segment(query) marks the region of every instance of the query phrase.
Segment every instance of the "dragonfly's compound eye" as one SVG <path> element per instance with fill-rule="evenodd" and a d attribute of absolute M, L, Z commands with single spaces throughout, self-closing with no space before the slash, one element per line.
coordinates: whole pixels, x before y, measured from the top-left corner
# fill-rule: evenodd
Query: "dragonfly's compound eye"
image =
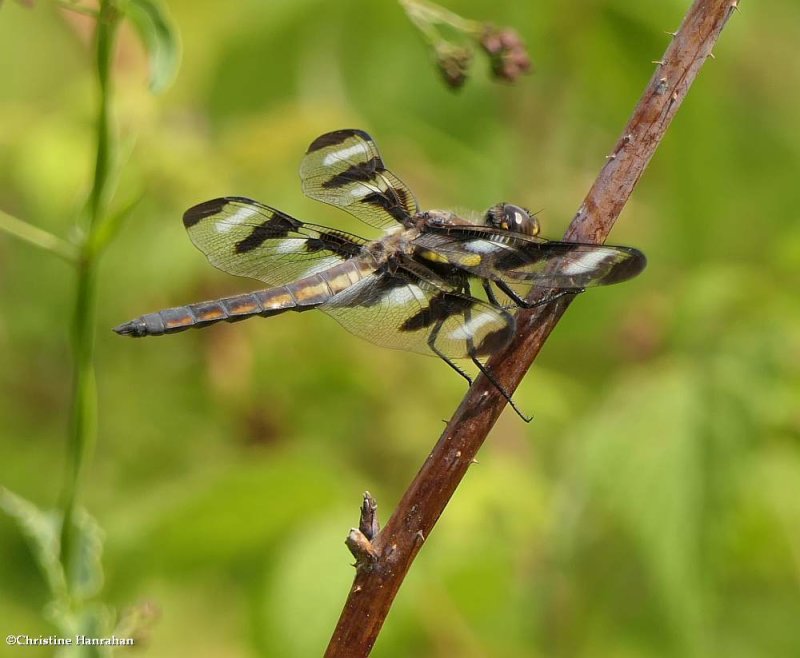
<path fill-rule="evenodd" d="M 515 217 L 520 218 L 519 231 L 527 235 L 534 236 L 538 235 L 540 231 L 540 225 L 534 213 L 529 210 L 514 206 L 515 210 Z"/>
<path fill-rule="evenodd" d="M 539 233 L 539 224 L 535 216 L 524 208 L 508 203 L 502 203 L 489 209 L 486 214 L 485 219 L 486 225 L 517 233 L 534 236 Z"/>

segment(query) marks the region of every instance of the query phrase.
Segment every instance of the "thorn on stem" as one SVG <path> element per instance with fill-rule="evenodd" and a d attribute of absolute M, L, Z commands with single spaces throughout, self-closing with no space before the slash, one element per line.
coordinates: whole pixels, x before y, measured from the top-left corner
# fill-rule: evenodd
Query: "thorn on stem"
<path fill-rule="evenodd" d="M 379 533 L 380 527 L 377 515 L 377 502 L 367 490 L 363 495 L 363 499 L 360 511 L 359 531 L 369 540 L 373 540 Z"/>
<path fill-rule="evenodd" d="M 658 66 L 664 65 L 664 61 L 662 60 L 652 60 L 651 63 L 653 64 L 660 65 Z"/>

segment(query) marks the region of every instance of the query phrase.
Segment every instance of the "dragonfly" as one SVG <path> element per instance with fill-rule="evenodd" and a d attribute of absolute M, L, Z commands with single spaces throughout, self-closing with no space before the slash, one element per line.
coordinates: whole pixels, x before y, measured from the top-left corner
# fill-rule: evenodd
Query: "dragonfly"
<path fill-rule="evenodd" d="M 438 357 L 471 384 L 473 379 L 455 360 L 470 359 L 524 419 L 528 421 L 483 361 L 506 346 L 514 335 L 516 310 L 550 303 L 563 296 L 583 292 L 586 288 L 623 282 L 639 274 L 647 264 L 643 252 L 631 247 L 552 241 L 541 238 L 537 216 L 519 205 L 503 202 L 491 206 L 477 222 L 446 210 L 421 210 L 409 188 L 387 168 L 373 139 L 361 129 L 343 129 L 321 135 L 310 144 L 299 167 L 304 195 L 346 211 L 366 224 L 383 231 L 382 237 L 370 241 L 345 231 L 305 222 L 252 199 L 234 196 L 211 199 L 187 209 L 182 220 L 192 242 L 216 268 L 234 275 L 253 278 L 267 284 L 268 288 L 148 313 L 114 328 L 118 334 L 134 337 L 157 336 L 213 324 L 317 309 L 334 318 L 351 333 L 377 345 Z M 526 294 L 535 286 L 546 294 L 529 302 Z"/>

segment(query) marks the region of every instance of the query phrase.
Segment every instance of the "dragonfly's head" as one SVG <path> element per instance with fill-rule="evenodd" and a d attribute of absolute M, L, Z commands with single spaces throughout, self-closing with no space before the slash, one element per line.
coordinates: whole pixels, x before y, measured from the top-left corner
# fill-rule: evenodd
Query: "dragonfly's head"
<path fill-rule="evenodd" d="M 539 234 L 540 228 L 539 223 L 534 214 L 524 208 L 508 203 L 499 203 L 488 210 L 483 218 L 486 225 L 491 227 L 528 235 L 535 236 Z"/>

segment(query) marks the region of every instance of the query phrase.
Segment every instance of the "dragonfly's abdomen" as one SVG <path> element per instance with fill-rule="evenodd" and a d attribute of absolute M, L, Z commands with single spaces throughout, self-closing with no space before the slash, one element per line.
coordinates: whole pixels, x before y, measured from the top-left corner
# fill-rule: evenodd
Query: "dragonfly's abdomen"
<path fill-rule="evenodd" d="M 292 310 L 296 305 L 287 291 L 282 288 L 274 288 L 225 298 L 166 309 L 145 315 L 113 328 L 116 333 L 135 337 L 154 336 L 178 332 L 195 327 L 203 327 L 220 321 L 233 322 L 241 320 L 257 315 L 272 315 L 288 310 Z"/>
<path fill-rule="evenodd" d="M 134 337 L 155 336 L 183 331 L 190 328 L 207 326 L 221 321 L 234 322 L 257 316 L 268 317 L 288 311 L 303 311 L 314 308 L 327 301 L 334 295 L 362 279 L 372 269 L 364 263 L 348 261 L 321 272 L 303 278 L 290 284 L 239 295 L 166 309 L 145 315 L 113 328 L 116 333 Z"/>

